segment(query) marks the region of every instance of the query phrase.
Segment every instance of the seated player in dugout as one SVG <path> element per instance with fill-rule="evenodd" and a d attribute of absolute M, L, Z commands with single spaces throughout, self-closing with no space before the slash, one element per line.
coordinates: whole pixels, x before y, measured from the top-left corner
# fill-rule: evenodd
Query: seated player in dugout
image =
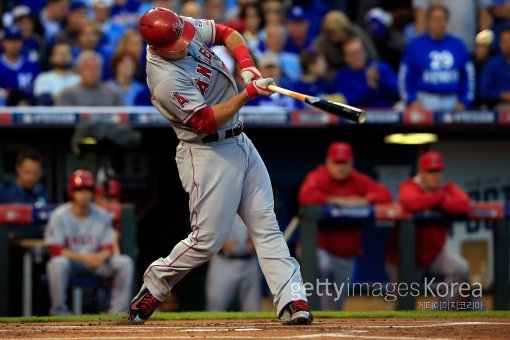
<path fill-rule="evenodd" d="M 66 301 L 68 281 L 72 275 L 95 275 L 105 278 L 113 278 L 112 296 L 108 313 L 126 313 L 128 308 L 131 292 L 133 272 L 133 262 L 131 258 L 125 255 L 113 255 L 113 237 L 112 218 L 110 214 L 92 202 L 95 185 L 92 173 L 85 170 L 76 170 L 69 178 L 68 192 L 70 201 L 60 206 L 51 214 L 45 234 L 45 242 L 48 247 L 51 258 L 47 265 L 51 304 L 50 315 L 70 315 Z"/>
<path fill-rule="evenodd" d="M 325 163 L 319 166 L 308 174 L 300 188 L 298 200 L 301 206 L 334 204 L 351 206 L 393 202 L 391 192 L 384 186 L 365 174 L 359 172 L 353 168 L 354 157 L 351 145 L 343 142 L 335 142 L 329 146 Z M 352 279 L 355 261 L 356 257 L 362 253 L 362 222 L 350 222 L 320 221 L 318 226 L 317 243 L 317 255 L 319 263 L 319 271 L 321 283 L 327 280 L 332 284 L 336 284 L 338 288 L 343 283 L 347 283 Z M 326 296 L 325 291 L 322 291 L 321 306 L 323 310 L 333 310 L 342 309 L 345 300 L 346 290 L 343 290 L 343 294 L 335 302 L 336 296 Z M 333 287 L 328 287 L 329 292 L 333 291 Z"/>
<path fill-rule="evenodd" d="M 417 213 L 429 210 L 436 210 L 449 214 L 467 214 L 470 209 L 470 200 L 468 196 L 461 188 L 450 181 L 443 181 L 443 171 L 444 167 L 442 155 L 438 152 L 429 151 L 419 156 L 418 167 L 418 172 L 415 176 L 404 181 L 399 187 L 399 201 L 403 208 L 410 213 Z M 466 282 L 468 277 L 469 267 L 468 262 L 458 254 L 451 252 L 445 248 L 448 230 L 451 228 L 452 222 L 446 220 L 440 221 L 436 220 L 432 221 L 415 221 L 416 230 L 415 235 L 417 280 L 421 280 L 424 274 L 440 277 L 451 288 L 450 293 L 439 301 L 457 301 L 459 297 L 458 286 L 452 284 Z M 390 282 L 398 282 L 398 255 L 399 235 L 398 228 L 394 228 L 390 237 L 386 257 L 386 268 Z"/>

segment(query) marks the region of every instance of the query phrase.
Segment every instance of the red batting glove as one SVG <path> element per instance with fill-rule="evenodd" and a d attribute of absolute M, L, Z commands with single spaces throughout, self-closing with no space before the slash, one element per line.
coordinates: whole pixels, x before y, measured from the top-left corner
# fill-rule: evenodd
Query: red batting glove
<path fill-rule="evenodd" d="M 259 96 L 269 96 L 273 94 L 275 92 L 268 88 L 269 85 L 274 84 L 274 80 L 271 78 L 260 78 L 247 85 L 245 89 L 250 100 L 251 99 L 252 99 Z"/>

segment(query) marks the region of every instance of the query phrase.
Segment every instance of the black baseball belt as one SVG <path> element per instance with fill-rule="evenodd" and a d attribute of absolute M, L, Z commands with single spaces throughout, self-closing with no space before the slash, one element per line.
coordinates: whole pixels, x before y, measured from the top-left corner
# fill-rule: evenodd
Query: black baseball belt
<path fill-rule="evenodd" d="M 234 137 L 240 135 L 243 131 L 243 123 L 239 122 L 235 127 L 227 130 L 225 130 L 225 135 L 224 139 L 226 139 Z M 217 132 L 210 134 L 202 138 L 202 141 L 204 144 L 213 142 L 217 142 L 219 139 L 219 134 L 220 133 Z"/>

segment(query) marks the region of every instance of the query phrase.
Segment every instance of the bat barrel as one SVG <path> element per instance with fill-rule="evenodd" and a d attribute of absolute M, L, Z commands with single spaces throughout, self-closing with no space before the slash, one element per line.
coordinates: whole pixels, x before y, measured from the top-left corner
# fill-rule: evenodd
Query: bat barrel
<path fill-rule="evenodd" d="M 362 125 L 366 120 L 366 114 L 365 110 L 364 110 L 344 104 L 332 102 L 327 100 L 316 97 L 307 97 L 305 102 L 311 105 L 320 109 L 338 116 L 355 122 Z"/>

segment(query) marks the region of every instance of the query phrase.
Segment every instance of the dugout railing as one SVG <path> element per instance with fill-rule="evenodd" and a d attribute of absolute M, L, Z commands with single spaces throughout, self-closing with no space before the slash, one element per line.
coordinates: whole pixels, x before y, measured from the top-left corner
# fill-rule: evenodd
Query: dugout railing
<path fill-rule="evenodd" d="M 495 221 L 492 231 L 494 246 L 494 280 L 490 290 L 493 298 L 493 309 L 498 310 L 508 310 L 510 294 L 509 290 L 510 274 L 509 264 L 510 248 L 510 204 L 502 202 L 473 202 L 469 215 L 448 215 L 435 211 L 428 211 L 412 215 L 405 212 L 399 204 L 386 204 L 371 206 L 341 206 L 337 205 L 317 206 L 308 206 L 300 209 L 300 224 L 302 251 L 301 265 L 304 282 L 314 282 L 319 276 L 316 251 L 317 229 L 318 220 L 327 220 L 345 222 L 353 221 L 360 222 L 372 222 L 381 221 L 394 222 L 394 227 L 399 224 L 399 261 L 398 265 L 399 281 L 409 285 L 416 280 L 415 255 L 415 220 L 430 220 L 447 219 L 452 221 L 471 220 Z M 397 298 L 397 310 L 412 310 L 416 308 L 416 297 L 410 294 Z M 319 309 L 318 295 L 312 294 L 308 297 L 311 309 Z"/>
<path fill-rule="evenodd" d="M 25 250 L 25 255 L 23 260 L 22 277 L 23 275 L 21 287 L 10 287 L 12 281 L 9 275 L 10 255 L 9 246 L 10 248 L 8 233 L 10 229 L 22 228 L 33 225 L 45 225 L 51 212 L 60 205 L 52 204 L 39 208 L 26 204 L 2 204 L 0 207 L 0 272 L 4 273 L 0 277 L 0 316 L 8 316 L 10 303 L 11 299 L 17 299 L 21 301 L 22 305 L 22 314 L 29 317 L 32 313 L 32 295 L 33 291 L 32 286 L 33 281 L 32 276 L 31 267 L 32 256 L 28 253 L 33 250 L 30 247 Z M 131 257 L 136 264 L 136 222 L 133 204 L 110 204 L 103 207 L 113 214 L 113 222 L 119 226 L 120 241 L 119 245 L 122 253 Z"/>

